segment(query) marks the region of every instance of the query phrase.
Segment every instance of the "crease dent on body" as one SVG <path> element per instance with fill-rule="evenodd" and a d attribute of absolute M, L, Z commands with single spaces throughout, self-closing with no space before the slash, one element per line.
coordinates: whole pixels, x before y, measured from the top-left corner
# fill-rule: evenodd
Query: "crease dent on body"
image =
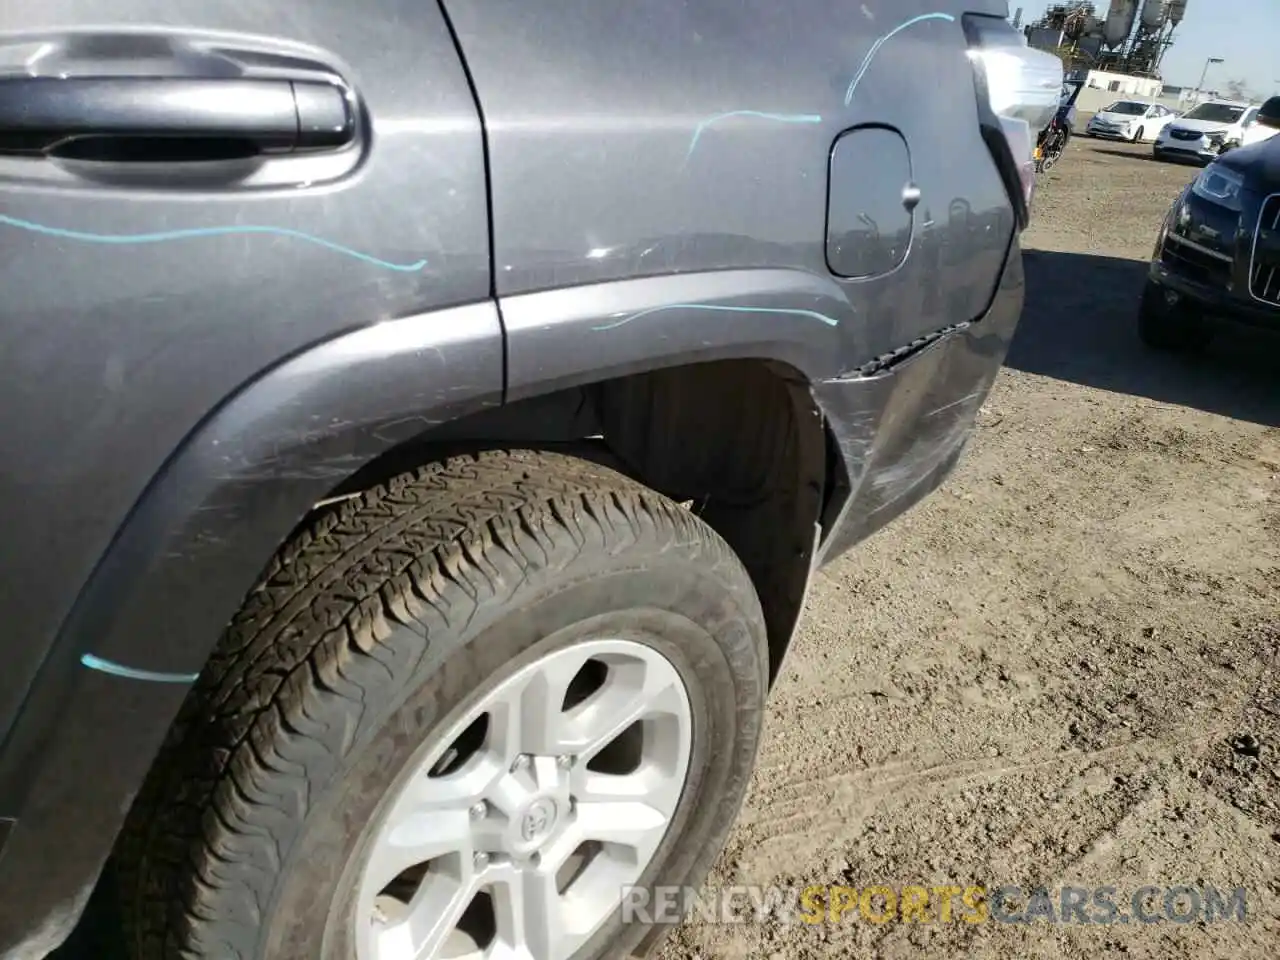
<path fill-rule="evenodd" d="M 836 327 L 839 321 L 819 312 L 801 309 L 733 306 L 706 304 L 686 304 L 682 303 L 654 307 L 631 314 L 609 324 L 593 327 L 594 331 L 606 331 L 618 328 L 633 321 L 652 314 L 670 310 L 714 311 L 719 312 L 773 314 L 799 316 L 817 320 L 827 326 Z"/>
<path fill-rule="evenodd" d="M 237 235 L 266 235 L 302 241 L 377 267 L 397 272 L 418 272 L 428 264 L 426 259 L 405 263 L 395 263 L 301 231 L 280 227 L 257 225 L 236 225 L 183 229 L 159 232 L 130 234 L 97 233 L 51 226 L 6 215 L 0 213 L 0 225 L 52 238 L 104 245 L 140 245 Z"/>
<path fill-rule="evenodd" d="M 685 164 L 689 161 L 694 153 L 703 133 L 711 126 L 724 120 L 739 117 L 745 117 L 783 123 L 800 124 L 817 124 L 822 122 L 821 116 L 814 114 L 790 114 L 774 113 L 751 110 L 737 110 L 716 115 L 700 121 L 694 131 L 685 156 Z"/>
<path fill-rule="evenodd" d="M 865 75 L 880 49 L 891 39 L 909 28 L 925 22 L 936 21 L 954 23 L 956 19 L 953 15 L 940 12 L 934 12 L 920 15 L 907 20 L 877 40 L 872 46 L 866 55 L 859 69 L 852 79 L 847 89 L 844 100 L 846 106 L 850 105 L 857 87 Z"/>
<path fill-rule="evenodd" d="M 870 490 L 890 490 L 886 500 L 873 510 L 869 511 L 868 516 L 874 516 L 892 507 L 933 477 L 937 469 L 949 458 L 963 448 L 972 432 L 972 424 L 962 421 L 935 442 L 926 446 L 917 444 L 902 461 L 878 473 L 867 476 L 864 480 Z"/>

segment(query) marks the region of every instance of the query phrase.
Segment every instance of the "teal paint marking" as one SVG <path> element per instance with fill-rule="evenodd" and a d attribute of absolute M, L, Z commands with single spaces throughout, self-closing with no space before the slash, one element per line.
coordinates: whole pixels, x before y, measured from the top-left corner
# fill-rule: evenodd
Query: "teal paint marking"
<path fill-rule="evenodd" d="M 269 235 L 303 241 L 383 269 L 408 273 L 421 271 L 428 263 L 423 259 L 408 263 L 394 263 L 303 232 L 279 227 L 247 225 L 186 229 L 162 232 L 131 234 L 104 234 L 54 227 L 0 214 L 0 225 L 6 226 L 44 236 L 81 242 L 108 245 L 134 245 L 163 243 L 190 239 L 209 238 L 236 235 Z"/>
<path fill-rule="evenodd" d="M 737 117 L 748 117 L 783 123 L 802 124 L 817 124 L 822 122 L 821 116 L 812 114 L 788 114 L 770 113 L 751 110 L 738 110 L 717 115 L 701 121 L 695 129 L 686 154 L 685 163 L 691 158 L 697 146 L 704 131 L 714 124 L 727 119 Z"/>
<path fill-rule="evenodd" d="M 723 306 L 707 304 L 673 304 L 648 309 L 627 316 L 613 323 L 592 328 L 596 331 L 607 331 L 617 328 L 648 315 L 669 310 L 714 311 L 736 313 L 759 313 L 801 316 L 816 320 L 831 327 L 838 326 L 838 321 L 818 312 L 799 309 Z"/>
<path fill-rule="evenodd" d="M 121 678 L 164 683 L 190 683 L 197 680 L 198 674 L 180 674 L 140 670 L 124 666 L 98 657 L 91 654 L 84 654 L 81 658 L 82 665 L 90 669 Z"/>
<path fill-rule="evenodd" d="M 875 42 L 864 59 L 860 68 L 851 81 L 847 90 L 844 100 L 846 107 L 851 103 L 855 90 L 863 78 L 880 49 L 892 38 L 911 27 L 924 22 L 933 21 L 955 22 L 956 18 L 949 14 L 939 12 L 924 14 L 913 18 L 900 25 Z"/>

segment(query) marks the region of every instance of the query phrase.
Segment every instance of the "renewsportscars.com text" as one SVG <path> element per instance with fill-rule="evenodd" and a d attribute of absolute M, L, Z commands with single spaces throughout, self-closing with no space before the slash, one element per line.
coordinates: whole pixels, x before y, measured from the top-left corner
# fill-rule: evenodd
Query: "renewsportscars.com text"
<path fill-rule="evenodd" d="M 1126 891 L 1115 886 L 1039 888 L 943 885 L 865 886 L 814 885 L 802 887 L 737 886 L 699 889 L 679 887 L 626 888 L 622 903 L 623 921 L 674 923 L 685 917 L 706 923 L 732 924 L 769 921 L 787 924 L 866 923 L 1063 924 L 1084 925 L 1245 922 L 1248 917 L 1248 895 L 1243 888 L 1224 889 L 1201 885 L 1142 886 Z"/>

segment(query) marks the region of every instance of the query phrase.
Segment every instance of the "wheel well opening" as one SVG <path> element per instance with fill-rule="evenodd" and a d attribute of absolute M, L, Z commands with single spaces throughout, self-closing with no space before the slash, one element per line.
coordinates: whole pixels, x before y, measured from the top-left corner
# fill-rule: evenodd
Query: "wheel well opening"
<path fill-rule="evenodd" d="M 426 432 L 380 456 L 334 488 L 318 508 L 346 498 L 422 464 L 457 453 L 511 446 L 561 450 L 608 465 L 692 509 L 730 544 L 749 571 L 764 609 L 770 641 L 771 681 L 775 676 L 802 607 L 819 524 L 831 483 L 827 434 L 805 378 L 791 367 L 765 360 L 724 360 L 667 368 L 560 390 L 485 411 Z"/>

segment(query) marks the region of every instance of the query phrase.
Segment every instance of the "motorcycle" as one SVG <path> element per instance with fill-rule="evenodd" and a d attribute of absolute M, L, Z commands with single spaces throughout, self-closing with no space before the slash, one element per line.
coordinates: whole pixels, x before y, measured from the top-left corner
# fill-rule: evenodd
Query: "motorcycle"
<path fill-rule="evenodd" d="M 1083 83 L 1079 81 L 1066 81 L 1063 85 L 1059 108 L 1052 121 L 1039 135 L 1035 151 L 1036 169 L 1037 173 L 1047 172 L 1061 159 L 1072 136 L 1076 112 L 1076 102 L 1083 87 Z"/>

